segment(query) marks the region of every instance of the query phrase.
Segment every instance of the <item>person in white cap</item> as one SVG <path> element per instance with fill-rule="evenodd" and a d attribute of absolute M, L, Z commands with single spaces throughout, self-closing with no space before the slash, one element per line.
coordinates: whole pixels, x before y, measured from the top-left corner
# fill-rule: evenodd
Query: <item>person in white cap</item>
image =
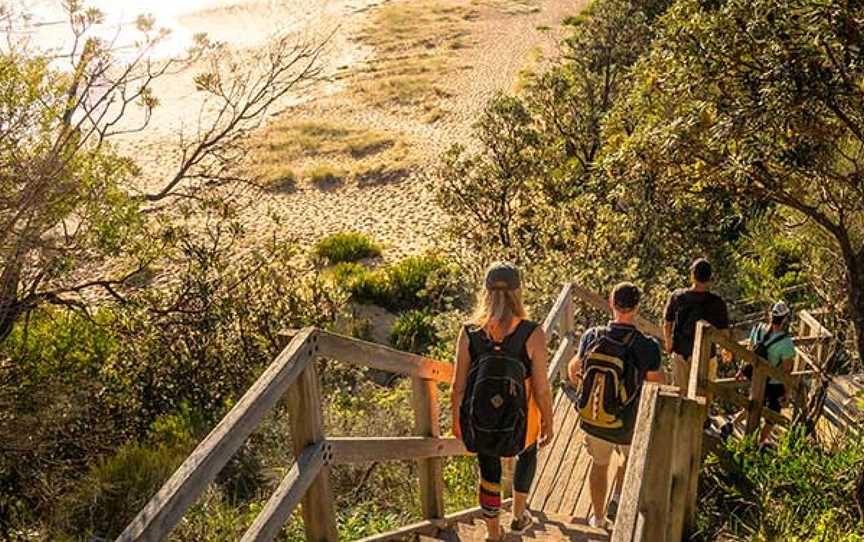
<path fill-rule="evenodd" d="M 761 357 L 768 360 L 773 366 L 780 368 L 785 372 L 791 374 L 796 351 L 792 337 L 787 332 L 791 311 L 787 304 L 783 301 L 778 301 L 771 308 L 766 318 L 766 322 L 755 325 L 751 331 L 749 340 L 752 350 Z M 779 413 L 786 398 L 787 391 L 783 383 L 773 379 L 769 379 L 766 384 L 765 403 L 768 408 Z M 760 434 L 760 443 L 765 444 L 770 437 L 774 425 L 766 420 L 765 424 Z M 739 374 L 739 378 L 752 376 L 752 367 L 747 366 Z"/>

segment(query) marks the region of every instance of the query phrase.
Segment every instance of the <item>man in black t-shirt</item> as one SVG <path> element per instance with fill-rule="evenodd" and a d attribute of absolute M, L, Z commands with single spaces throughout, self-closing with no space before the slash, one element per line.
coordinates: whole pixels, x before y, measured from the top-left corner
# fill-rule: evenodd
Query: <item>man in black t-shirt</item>
<path fill-rule="evenodd" d="M 700 320 L 705 320 L 717 329 L 728 330 L 730 326 L 727 305 L 723 299 L 709 290 L 712 279 L 712 266 L 706 259 L 701 258 L 694 261 L 691 267 L 691 276 L 692 284 L 690 288 L 677 290 L 671 296 L 666 306 L 664 331 L 665 351 L 673 356 L 673 384 L 679 387 L 682 395 L 686 395 L 689 383 L 690 363 L 693 351 L 696 326 Z"/>

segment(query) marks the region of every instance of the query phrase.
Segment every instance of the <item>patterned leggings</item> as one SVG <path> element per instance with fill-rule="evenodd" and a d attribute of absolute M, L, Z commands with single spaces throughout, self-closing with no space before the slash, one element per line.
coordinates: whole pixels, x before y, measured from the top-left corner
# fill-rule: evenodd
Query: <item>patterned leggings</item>
<path fill-rule="evenodd" d="M 501 505 L 501 485 L 502 471 L 501 458 L 497 457 L 478 454 L 478 460 L 481 476 L 479 495 L 479 501 L 485 517 L 493 518 L 499 516 Z M 516 493 L 528 493 L 532 484 L 537 465 L 537 448 L 536 444 L 524 450 L 518 457 L 513 476 L 513 488 Z"/>

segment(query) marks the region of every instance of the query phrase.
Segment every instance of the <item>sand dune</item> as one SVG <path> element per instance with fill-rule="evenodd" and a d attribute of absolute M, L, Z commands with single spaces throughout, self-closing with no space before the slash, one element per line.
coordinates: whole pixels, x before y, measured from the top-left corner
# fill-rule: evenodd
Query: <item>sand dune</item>
<path fill-rule="evenodd" d="M 333 32 L 323 63 L 327 79 L 313 91 L 292 98 L 275 121 L 328 119 L 393 135 L 411 148 L 412 160 L 407 174 L 365 183 L 352 179 L 322 188 L 304 180 L 300 163 L 298 183 L 289 191 L 274 191 L 255 198 L 258 203 L 248 210 L 247 222 L 254 233 L 262 238 L 277 238 L 311 244 L 327 234 L 349 230 L 365 231 L 389 247 L 388 257 L 394 258 L 427 250 L 439 241 L 446 222 L 424 179 L 442 151 L 454 142 L 470 143 L 471 126 L 487 99 L 496 91 L 510 91 L 521 69 L 540 51 L 554 58 L 561 35 L 560 20 L 581 8 L 584 0 L 435 0 L 437 6 L 466 13 L 464 45 L 440 52 L 454 69 L 445 72 L 435 85 L 441 85 L 441 95 L 431 109 L 447 112 L 431 121 L 427 112 L 370 103 L 351 90 L 363 74 L 374 70 L 382 52 L 363 37 L 374 31 L 377 9 L 409 9 L 428 0 L 253 0 L 184 14 L 178 18 L 185 27 L 243 47 L 255 47 L 274 30 L 289 29 L 314 37 Z M 194 110 L 197 97 L 187 75 L 162 81 L 156 90 L 163 104 L 147 131 L 122 141 L 124 149 L 140 158 L 145 173 L 142 184 L 155 185 L 171 171 L 178 158 L 168 152 L 179 125 L 195 121 L 186 114 Z M 278 226 L 263 218 L 274 208 L 284 217 Z"/>

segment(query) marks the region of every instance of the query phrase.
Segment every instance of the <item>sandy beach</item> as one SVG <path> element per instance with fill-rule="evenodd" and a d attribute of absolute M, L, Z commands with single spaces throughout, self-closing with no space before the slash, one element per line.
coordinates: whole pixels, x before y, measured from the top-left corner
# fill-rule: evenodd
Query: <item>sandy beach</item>
<path fill-rule="evenodd" d="M 324 79 L 300 95 L 290 96 L 272 112 L 256 144 L 265 148 L 277 128 L 289 139 L 294 128 L 321 125 L 354 131 L 361 137 L 380 137 L 388 151 L 363 160 L 338 151 L 265 156 L 269 167 L 289 171 L 295 180 L 288 189 L 267 190 L 247 212 L 246 222 L 257 237 L 311 244 L 327 234 L 349 230 L 365 232 L 386 245 L 388 259 L 429 250 L 440 239 L 445 223 L 443 213 L 436 207 L 426 178 L 442 152 L 453 143 L 471 146 L 471 128 L 488 97 L 499 91 L 512 92 L 522 73 L 557 57 L 563 18 L 579 11 L 586 0 L 234 0 L 195 0 L 183 8 L 162 8 L 160 22 L 165 22 L 179 38 L 171 47 L 182 47 L 183 37 L 203 32 L 240 50 L 261 47 L 274 33 L 290 33 L 312 42 L 331 36 L 321 61 Z M 122 139 L 121 148 L 138 159 L 142 167 L 141 187 L 156 186 L 173 170 L 179 157 L 173 152 L 179 128 L 195 125 L 201 94 L 195 92 L 191 72 L 162 79 L 154 88 L 160 102 L 147 130 Z M 309 181 L 310 170 L 337 167 L 341 178 L 325 185 Z M 402 95 L 385 85 L 416 85 Z M 263 217 L 275 211 L 282 217 L 278 225 Z M 418 45 L 409 43 L 416 33 L 429 35 Z M 415 25 L 407 35 L 400 34 L 400 25 Z M 425 80 L 408 72 L 414 66 L 424 74 Z M 128 20 L 130 8 L 121 10 L 120 20 Z M 385 76 L 403 68 L 407 75 Z M 412 94 L 425 95 L 423 101 L 410 99 Z M 49 25 L 40 28 L 40 33 L 57 29 Z M 139 2 L 134 7 L 147 9 L 147 2 Z M 434 94 L 422 87 L 434 85 Z"/>

